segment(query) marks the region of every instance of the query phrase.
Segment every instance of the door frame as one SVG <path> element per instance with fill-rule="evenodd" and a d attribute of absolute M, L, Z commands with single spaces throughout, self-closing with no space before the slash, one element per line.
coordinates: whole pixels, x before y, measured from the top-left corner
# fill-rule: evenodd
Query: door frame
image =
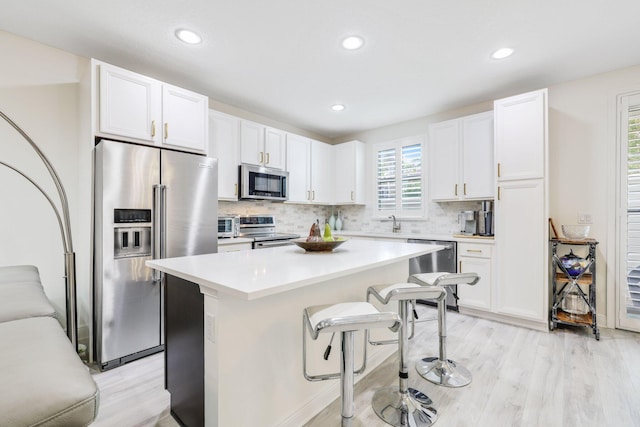
<path fill-rule="evenodd" d="M 607 311 L 614 316 L 608 316 L 607 324 L 616 328 L 640 332 L 640 320 L 631 320 L 625 316 L 624 294 L 627 286 L 626 279 L 626 239 L 622 239 L 622 234 L 626 232 L 626 220 L 627 212 L 626 199 L 621 195 L 626 189 L 625 167 L 626 159 L 626 148 L 624 151 L 622 142 L 627 139 L 628 125 L 628 111 L 629 105 L 640 104 L 640 86 L 615 95 L 615 105 L 613 109 L 615 125 L 615 151 L 615 160 L 613 166 L 615 181 L 613 194 L 616 202 L 611 204 L 613 223 L 613 237 L 610 241 L 615 243 L 610 246 L 608 258 L 614 261 L 608 265 L 616 266 L 608 271 L 608 283 L 614 283 L 614 286 L 607 288 Z M 631 104 L 629 101 L 634 98 Z"/>

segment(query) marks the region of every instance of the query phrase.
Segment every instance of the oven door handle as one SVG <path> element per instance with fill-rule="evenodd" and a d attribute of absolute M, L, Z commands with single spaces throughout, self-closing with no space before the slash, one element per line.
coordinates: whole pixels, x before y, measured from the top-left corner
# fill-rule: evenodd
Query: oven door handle
<path fill-rule="evenodd" d="M 279 240 L 275 241 L 270 241 L 254 242 L 254 249 L 263 249 L 273 247 L 275 247 L 293 245 L 293 243 L 289 240 Z"/>

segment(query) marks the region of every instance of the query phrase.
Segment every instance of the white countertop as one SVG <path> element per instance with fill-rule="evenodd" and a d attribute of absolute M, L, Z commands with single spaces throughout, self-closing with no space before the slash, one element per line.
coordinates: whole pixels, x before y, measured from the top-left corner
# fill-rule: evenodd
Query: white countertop
<path fill-rule="evenodd" d="M 152 260 L 146 261 L 147 266 L 181 278 L 217 292 L 225 293 L 247 301 L 268 296 L 388 264 L 440 250 L 442 246 L 383 241 L 369 241 L 353 239 L 347 241 L 332 252 L 307 252 L 296 246 L 287 246 L 265 249 Z"/>
<path fill-rule="evenodd" d="M 465 242 L 494 244 L 494 237 L 453 235 L 449 234 L 423 234 L 405 233 L 401 232 L 397 233 L 387 232 L 354 231 L 350 230 L 348 231 L 335 231 L 334 235 L 344 236 L 377 238 L 394 239 L 403 240 L 412 239 L 435 240 L 446 241 Z"/>

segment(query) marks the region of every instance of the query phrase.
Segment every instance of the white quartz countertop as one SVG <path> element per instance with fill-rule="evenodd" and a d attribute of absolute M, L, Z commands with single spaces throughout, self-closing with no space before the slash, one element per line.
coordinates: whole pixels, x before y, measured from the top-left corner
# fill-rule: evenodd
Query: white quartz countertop
<path fill-rule="evenodd" d="M 145 262 L 147 266 L 192 282 L 216 292 L 225 293 L 244 300 L 252 300 L 303 287 L 309 285 L 378 267 L 443 249 L 442 246 L 433 245 L 411 244 L 401 242 L 373 241 L 350 239 L 331 252 L 307 252 L 294 245 L 265 249 L 150 260 Z"/>
<path fill-rule="evenodd" d="M 453 234 L 420 234 L 397 232 L 399 233 L 385 232 L 350 231 L 334 231 L 335 235 L 350 237 L 358 237 L 379 238 L 404 240 L 411 239 L 434 240 L 444 241 L 467 242 L 493 244 L 494 242 L 494 237 L 474 236 L 468 236 Z"/>

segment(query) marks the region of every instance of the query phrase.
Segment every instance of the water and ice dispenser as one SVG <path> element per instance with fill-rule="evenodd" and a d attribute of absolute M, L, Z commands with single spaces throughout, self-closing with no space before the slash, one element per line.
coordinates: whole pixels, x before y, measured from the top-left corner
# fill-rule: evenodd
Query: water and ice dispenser
<path fill-rule="evenodd" d="M 151 256 L 151 209 L 114 209 L 114 259 L 123 258 Z"/>

